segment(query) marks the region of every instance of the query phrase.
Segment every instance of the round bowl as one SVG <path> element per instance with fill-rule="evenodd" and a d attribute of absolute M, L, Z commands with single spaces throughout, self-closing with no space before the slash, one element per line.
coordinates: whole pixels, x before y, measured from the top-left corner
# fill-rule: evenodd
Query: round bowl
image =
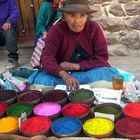
<path fill-rule="evenodd" d="M 10 133 L 14 134 L 18 134 L 18 118 L 16 117 L 10 116 L 6 116 L 8 117 L 4 117 L 0 119 L 0 127 L 1 125 L 0 130 L 0 134 L 3 133 L 1 134 L 6 134 Z"/>
<path fill-rule="evenodd" d="M 67 103 L 68 96 L 66 92 L 67 91 L 61 90 L 49 90 L 51 91 L 47 91 L 44 95 L 42 101 L 45 102 L 56 102 L 63 106 L 64 105 Z"/>
<path fill-rule="evenodd" d="M 72 102 L 85 103 L 91 106 L 94 102 L 95 99 L 94 94 L 92 90 L 85 89 L 81 88 L 83 89 L 78 89 L 80 90 L 70 92 L 69 97 L 69 101 Z"/>
<path fill-rule="evenodd" d="M 140 102 L 135 102 L 133 103 L 127 103 L 124 107 L 122 111 L 124 116 L 127 117 L 135 118 L 136 119 L 140 119 L 140 110 L 139 112 L 140 108 Z"/>
<path fill-rule="evenodd" d="M 114 120 L 116 121 L 120 119 L 121 117 L 122 107 L 120 105 L 113 103 L 103 103 L 101 104 L 97 104 L 94 109 L 94 113 L 97 112 L 107 114 L 111 114 L 115 116 Z"/>
<path fill-rule="evenodd" d="M 9 105 L 15 102 L 17 97 L 17 95 L 15 91 L 13 90 L 4 90 L 0 92 L 0 101 L 7 103 Z"/>
<path fill-rule="evenodd" d="M 124 138 L 135 139 L 140 139 L 140 120 L 131 118 L 123 118 L 116 122 L 115 126 L 115 130 L 118 136 L 119 134 L 119 136 Z"/>
<path fill-rule="evenodd" d="M 4 116 L 6 111 L 8 107 L 8 105 L 4 102 L 0 102 L 0 118 Z"/>
<path fill-rule="evenodd" d="M 52 134 L 57 137 L 74 137 L 78 136 L 81 132 L 82 127 L 82 123 L 79 119 L 72 117 L 62 117 L 64 118 L 60 118 L 56 120 L 52 123 L 51 130 Z"/>
<path fill-rule="evenodd" d="M 17 101 L 20 103 L 28 103 L 37 104 L 41 102 L 42 96 L 42 92 L 35 90 L 27 90 L 27 91 L 20 93 L 17 97 Z"/>
<path fill-rule="evenodd" d="M 113 134 L 114 128 L 114 124 L 111 120 L 104 118 L 94 118 L 90 119 L 84 122 L 83 127 L 83 131 L 86 136 L 97 138 L 105 138 L 109 137 Z"/>
<path fill-rule="evenodd" d="M 34 116 L 36 117 L 32 117 L 24 121 L 21 125 L 21 131 L 24 136 L 31 137 L 37 135 L 44 135 L 49 136 L 50 132 L 50 128 L 52 123 L 50 119 L 48 117 Z"/>
<path fill-rule="evenodd" d="M 45 103 L 41 103 L 35 106 L 33 110 L 34 114 L 38 116 L 44 116 L 48 117 L 52 119 L 55 119 L 59 117 L 61 112 L 61 105 L 57 103 L 53 102 L 43 102 Z"/>
<path fill-rule="evenodd" d="M 90 108 L 89 105 L 88 105 L 84 103 L 69 103 L 62 108 L 62 112 L 63 116 L 68 117 L 74 117 L 78 118 L 82 120 L 85 120 L 88 116 L 90 112 Z"/>
<path fill-rule="evenodd" d="M 16 103 L 11 105 L 10 105 L 6 111 L 6 114 L 10 116 L 13 116 L 20 117 L 22 113 L 26 112 L 27 117 L 30 117 L 32 115 L 33 105 L 34 104 L 26 103 Z"/>

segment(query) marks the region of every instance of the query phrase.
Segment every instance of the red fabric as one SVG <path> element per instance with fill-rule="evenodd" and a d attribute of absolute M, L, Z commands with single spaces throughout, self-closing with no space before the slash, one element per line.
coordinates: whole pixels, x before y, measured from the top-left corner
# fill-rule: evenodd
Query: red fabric
<path fill-rule="evenodd" d="M 49 31 L 45 41 L 45 46 L 43 50 L 41 63 L 42 61 L 42 68 L 51 74 L 58 76 L 59 72 L 63 69 L 58 64 L 64 61 L 68 61 L 69 62 L 74 52 L 77 43 L 88 53 L 92 56 L 90 60 L 86 60 L 79 62 L 82 71 L 97 67 L 108 66 L 110 66 L 107 61 L 108 61 L 108 53 L 106 40 L 102 29 L 96 22 L 92 21 L 88 21 L 85 26 L 84 30 L 80 33 L 76 33 L 72 31 L 70 31 L 65 21 L 58 23 L 52 27 L 50 31 Z"/>

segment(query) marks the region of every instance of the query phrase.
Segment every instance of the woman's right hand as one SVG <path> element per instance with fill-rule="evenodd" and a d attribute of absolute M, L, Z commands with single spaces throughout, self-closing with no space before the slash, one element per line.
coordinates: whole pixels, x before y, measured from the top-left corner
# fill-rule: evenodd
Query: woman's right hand
<path fill-rule="evenodd" d="M 59 76 L 63 78 L 62 79 L 66 82 L 66 87 L 67 91 L 77 91 L 75 90 L 79 89 L 79 83 L 77 79 L 73 77 L 65 71 L 64 72 L 63 70 L 59 72 Z"/>

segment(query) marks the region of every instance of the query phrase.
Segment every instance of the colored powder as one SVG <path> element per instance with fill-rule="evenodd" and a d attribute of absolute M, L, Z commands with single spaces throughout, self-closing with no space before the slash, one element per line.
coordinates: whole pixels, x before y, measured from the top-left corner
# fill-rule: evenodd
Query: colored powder
<path fill-rule="evenodd" d="M 5 101 L 13 98 L 17 96 L 16 95 L 14 91 L 6 90 L 8 91 L 2 91 L 0 94 L 0 101 Z"/>
<path fill-rule="evenodd" d="M 24 132 L 30 134 L 38 134 L 48 131 L 50 129 L 52 121 L 51 123 L 51 120 L 49 118 L 45 117 L 35 116 L 37 117 L 33 117 L 26 120 L 21 124 L 21 128 L 22 132 Z"/>
<path fill-rule="evenodd" d="M 5 133 L 16 130 L 18 127 L 18 119 L 17 118 L 8 116 L 8 117 L 1 118 L 0 121 L 0 133 Z"/>
<path fill-rule="evenodd" d="M 140 135 L 140 120 L 129 118 L 126 118 L 122 119 L 118 121 L 117 122 L 115 125 L 115 129 L 120 132 L 125 134 L 126 135 Z"/>
<path fill-rule="evenodd" d="M 50 90 L 52 91 L 48 91 L 45 96 L 44 99 L 44 101 L 49 102 L 57 102 L 62 100 L 66 98 L 67 98 L 67 93 L 65 91 L 61 90 Z"/>
<path fill-rule="evenodd" d="M 67 117 L 63 117 L 65 118 L 61 118 L 53 122 L 52 125 L 51 130 L 56 133 L 60 135 L 69 135 L 73 133 L 81 130 L 82 124 L 82 123 L 79 119 L 75 118 Z"/>
<path fill-rule="evenodd" d="M 27 93 L 25 94 L 20 95 L 18 99 L 19 101 L 24 102 L 31 102 L 36 100 L 41 99 L 42 95 L 41 96 L 41 92 L 37 91 L 27 91 Z"/>
<path fill-rule="evenodd" d="M 105 113 L 108 114 L 112 114 L 116 115 L 122 111 L 112 106 L 106 105 L 107 106 L 103 106 L 101 107 L 96 109 L 95 112 Z"/>
<path fill-rule="evenodd" d="M 88 111 L 89 113 L 89 106 L 85 104 L 75 103 L 70 103 L 68 104 L 62 108 L 62 111 L 65 117 L 66 116 L 75 117 L 83 115 L 87 113 Z"/>
<path fill-rule="evenodd" d="M 140 118 L 140 103 L 136 102 L 134 103 L 128 103 L 123 109 L 124 114 L 127 116 L 136 118 Z"/>
<path fill-rule="evenodd" d="M 61 107 L 58 103 L 48 102 L 43 102 L 45 103 L 41 103 L 35 106 L 34 111 L 33 109 L 34 114 L 41 116 L 50 116 L 55 115 L 61 111 Z"/>
<path fill-rule="evenodd" d="M 8 107 L 7 104 L 0 102 L 0 113 L 1 113 L 5 112 Z"/>
<path fill-rule="evenodd" d="M 87 100 L 94 96 L 94 93 L 90 90 L 84 89 L 80 89 L 76 91 L 70 93 L 69 97 L 71 101 L 76 102 L 82 102 Z"/>
<path fill-rule="evenodd" d="M 33 105 L 32 104 L 22 103 L 16 103 L 18 104 L 14 104 L 9 107 L 6 112 L 7 114 L 8 115 L 20 117 L 21 114 L 25 112 L 27 113 L 31 113 L 33 108 Z"/>
<path fill-rule="evenodd" d="M 94 119 L 90 119 L 86 121 L 83 125 L 83 128 L 86 133 L 93 135 L 102 135 L 106 134 L 110 132 L 114 129 L 114 125 L 112 121 L 104 118 L 92 118 Z"/>

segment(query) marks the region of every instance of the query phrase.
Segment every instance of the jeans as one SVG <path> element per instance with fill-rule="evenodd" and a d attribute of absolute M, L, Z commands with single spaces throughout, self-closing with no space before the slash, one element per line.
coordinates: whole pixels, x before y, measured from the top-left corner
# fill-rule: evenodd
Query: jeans
<path fill-rule="evenodd" d="M 9 30 L 5 31 L 0 29 L 0 43 L 4 43 L 7 50 L 9 52 L 8 55 L 9 60 L 13 60 L 18 61 L 18 56 L 17 49 L 18 51 L 17 44 L 17 35 L 16 31 L 14 27 L 11 27 Z"/>

